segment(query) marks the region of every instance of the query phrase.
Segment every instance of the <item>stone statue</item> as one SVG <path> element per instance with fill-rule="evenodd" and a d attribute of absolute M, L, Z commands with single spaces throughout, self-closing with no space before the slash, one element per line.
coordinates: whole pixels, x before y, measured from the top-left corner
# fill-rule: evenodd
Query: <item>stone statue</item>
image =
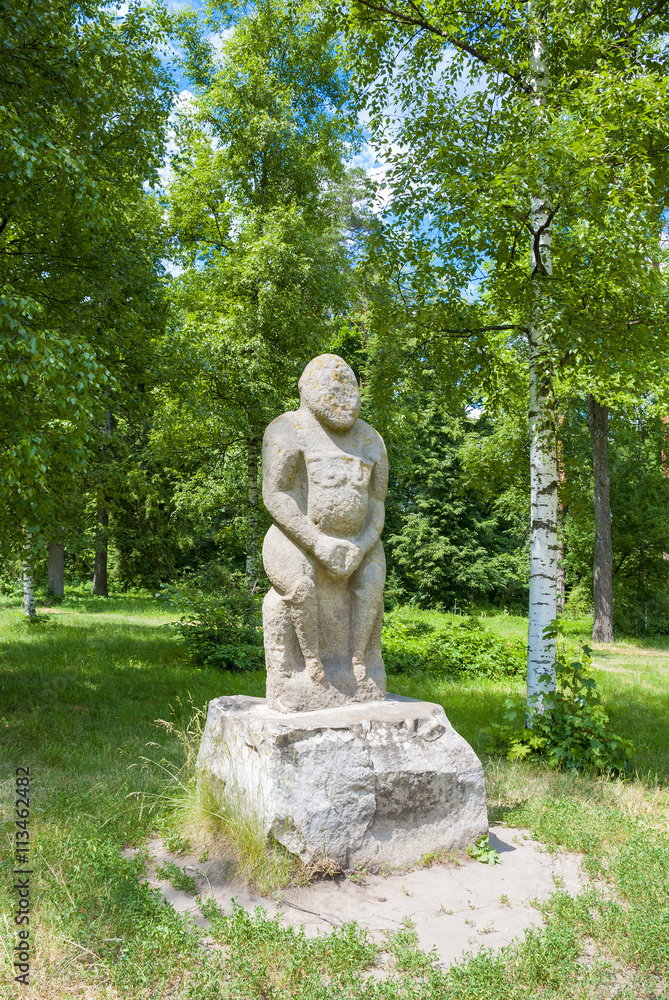
<path fill-rule="evenodd" d="M 199 781 L 231 814 L 252 812 L 269 843 L 277 841 L 309 865 L 324 856 L 349 869 L 361 864 L 376 872 L 386 865 L 412 865 L 426 853 L 462 849 L 488 833 L 483 767 L 471 748 L 453 728 L 441 706 L 386 693 L 380 642 L 385 564 L 381 542 L 388 471 L 385 447 L 379 434 L 359 418 L 360 398 L 354 373 L 340 357 L 324 354 L 309 362 L 299 381 L 301 403 L 297 411 L 285 413 L 267 427 L 263 444 L 263 498 L 275 522 L 266 535 L 263 550 L 264 566 L 272 585 L 262 605 L 267 669 L 267 699 L 225 695 L 211 700 L 198 756 Z"/>
<path fill-rule="evenodd" d="M 263 547 L 264 566 L 272 585 L 262 605 L 267 669 L 267 697 L 269 706 L 282 712 L 305 711 L 385 698 L 385 672 L 379 646 L 386 562 L 381 541 L 388 476 L 387 454 L 381 435 L 359 418 L 360 396 L 355 374 L 339 356 L 326 354 L 309 362 L 299 380 L 300 408 L 284 414 L 268 425 L 263 442 L 263 501 L 276 523 L 268 530 Z"/>

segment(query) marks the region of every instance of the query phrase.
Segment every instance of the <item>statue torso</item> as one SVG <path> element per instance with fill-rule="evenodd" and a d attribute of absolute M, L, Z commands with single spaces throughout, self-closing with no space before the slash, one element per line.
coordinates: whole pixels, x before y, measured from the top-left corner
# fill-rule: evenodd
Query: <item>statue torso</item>
<path fill-rule="evenodd" d="M 298 491 L 306 501 L 305 512 L 311 521 L 327 534 L 343 537 L 352 537 L 362 530 L 367 513 L 369 484 L 374 466 L 381 456 L 378 434 L 359 418 L 350 430 L 340 433 L 328 431 L 310 413 L 306 418 L 298 411 L 295 422 L 296 440 L 304 462 L 299 474 L 303 481 L 299 484 Z"/>

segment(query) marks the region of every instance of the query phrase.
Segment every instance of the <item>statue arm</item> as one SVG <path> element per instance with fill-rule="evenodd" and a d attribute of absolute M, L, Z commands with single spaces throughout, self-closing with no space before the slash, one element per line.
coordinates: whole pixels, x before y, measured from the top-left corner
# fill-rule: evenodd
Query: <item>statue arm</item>
<path fill-rule="evenodd" d="M 302 549 L 315 557 L 330 572 L 338 576 L 348 576 L 356 569 L 364 553 L 352 540 L 332 538 L 318 529 L 305 514 L 307 485 L 301 470 L 301 449 L 294 443 L 295 429 L 290 425 L 286 426 L 281 423 L 282 417 L 268 426 L 263 442 L 263 501 L 267 510 L 277 523 Z"/>
<path fill-rule="evenodd" d="M 378 459 L 375 463 L 371 474 L 368 495 L 368 508 L 364 526 L 354 541 L 365 555 L 376 543 L 383 529 L 385 517 L 385 500 L 388 483 L 388 463 L 387 454 L 384 443 L 379 435 L 380 454 Z"/>
<path fill-rule="evenodd" d="M 306 485 L 300 482 L 299 466 L 300 460 L 300 449 L 287 443 L 283 435 L 278 437 L 270 433 L 273 428 L 270 424 L 263 440 L 262 459 L 262 490 L 264 506 L 279 526 L 305 550 L 313 555 L 320 533 L 304 513 L 299 502 L 301 489 Z"/>

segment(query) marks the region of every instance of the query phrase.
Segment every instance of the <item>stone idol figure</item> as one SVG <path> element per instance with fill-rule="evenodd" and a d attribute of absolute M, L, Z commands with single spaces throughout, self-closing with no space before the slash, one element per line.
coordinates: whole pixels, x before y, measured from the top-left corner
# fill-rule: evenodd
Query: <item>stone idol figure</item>
<path fill-rule="evenodd" d="M 426 853 L 465 848 L 488 830 L 483 769 L 473 750 L 451 725 L 442 706 L 386 693 L 380 642 L 385 564 L 381 540 L 388 473 L 386 451 L 380 435 L 359 417 L 360 397 L 354 373 L 340 357 L 325 354 L 309 362 L 299 381 L 300 407 L 273 420 L 263 441 L 263 498 L 275 522 L 263 542 L 264 565 L 272 586 L 263 603 L 263 618 L 267 671 L 267 698 L 223 696 L 211 700 L 198 756 L 199 776 L 228 811 L 254 816 L 268 842 L 277 841 L 309 865 L 324 856 L 346 868 L 412 864 Z"/>
<path fill-rule="evenodd" d="M 270 706 L 284 712 L 328 707 L 358 701 L 381 700 L 385 695 L 385 675 L 380 647 L 385 561 L 381 540 L 388 475 L 387 455 L 381 436 L 359 417 L 360 395 L 355 375 L 345 361 L 334 355 L 322 355 L 309 362 L 299 381 L 300 407 L 277 418 L 266 428 L 262 457 L 264 504 L 276 523 L 268 530 L 263 547 L 264 566 L 272 585 L 262 607 L 267 671 L 267 698 Z"/>

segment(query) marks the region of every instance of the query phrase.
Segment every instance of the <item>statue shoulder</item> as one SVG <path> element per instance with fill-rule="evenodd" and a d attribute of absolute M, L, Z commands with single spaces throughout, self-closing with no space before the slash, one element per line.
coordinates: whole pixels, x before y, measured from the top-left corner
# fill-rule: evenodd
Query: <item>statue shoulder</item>
<path fill-rule="evenodd" d="M 272 420 L 265 430 L 263 441 L 263 449 L 274 445 L 283 448 L 293 447 L 299 449 L 300 437 L 297 411 L 289 411 Z"/>
<path fill-rule="evenodd" d="M 358 417 L 359 431 L 360 435 L 365 441 L 366 447 L 372 454 L 376 462 L 384 458 L 387 454 L 385 444 L 381 435 L 378 431 L 365 421 Z"/>

